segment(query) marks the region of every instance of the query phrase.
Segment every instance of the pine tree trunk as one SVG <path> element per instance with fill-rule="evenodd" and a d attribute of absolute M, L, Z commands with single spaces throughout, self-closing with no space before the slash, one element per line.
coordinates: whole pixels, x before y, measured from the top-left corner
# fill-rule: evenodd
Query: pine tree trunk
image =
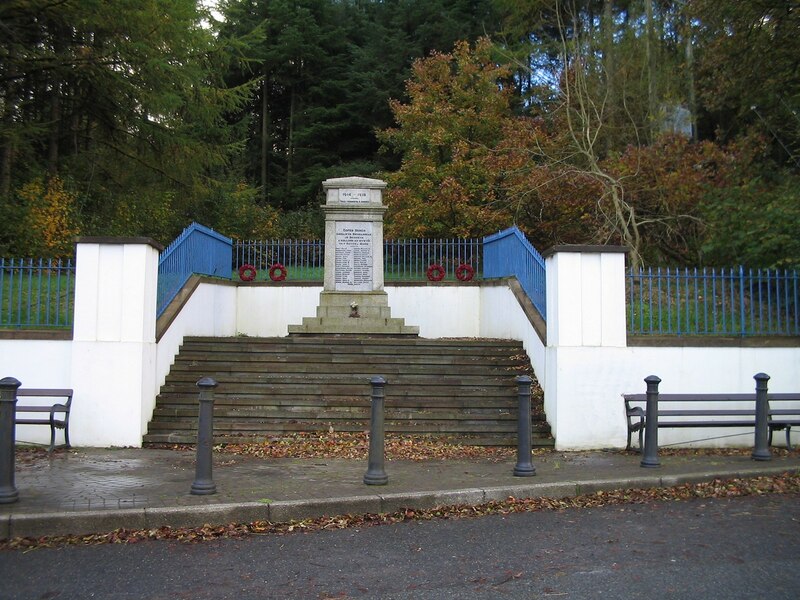
<path fill-rule="evenodd" d="M 291 198 L 291 192 L 293 185 L 293 175 L 294 129 L 295 123 L 296 99 L 296 87 L 292 83 L 290 90 L 290 102 L 289 125 L 287 149 L 287 161 L 286 184 L 287 198 Z"/>
<path fill-rule="evenodd" d="M 268 79 L 265 73 L 262 89 L 261 149 L 261 204 L 266 205 L 268 201 L 268 172 L 270 141 L 270 120 L 268 100 Z"/>
<path fill-rule="evenodd" d="M 694 80 L 694 63 L 693 46 L 691 22 L 687 18 L 685 29 L 685 48 L 687 81 L 687 87 L 688 107 L 690 114 L 692 139 L 697 140 L 695 83 Z"/>
<path fill-rule="evenodd" d="M 645 0 L 646 16 L 646 34 L 645 38 L 646 54 L 648 74 L 648 119 L 649 123 L 650 141 L 654 138 L 658 129 L 658 112 L 656 90 L 656 57 L 655 50 L 653 5 L 652 0 Z"/>
<path fill-rule="evenodd" d="M 48 168 L 48 172 L 51 176 L 57 174 L 58 169 L 61 111 L 60 86 L 54 82 L 51 96 L 50 117 L 50 127 L 48 145 L 48 158 L 47 162 Z"/>
<path fill-rule="evenodd" d="M 613 130 L 615 125 L 616 109 L 616 98 L 615 77 L 614 73 L 615 67 L 614 60 L 613 37 L 614 26 L 613 17 L 613 4 L 612 0 L 604 0 L 602 21 L 601 25 L 602 39 L 603 66 L 606 77 L 606 91 L 608 100 L 606 104 L 606 123 L 611 126 L 607 128 Z M 607 154 L 613 146 L 613 139 L 612 135 L 606 135 L 605 140 L 604 149 Z"/>
<path fill-rule="evenodd" d="M 11 139 L 6 139 L 2 149 L 2 155 L 0 158 L 0 198 L 6 197 L 10 194 L 11 182 L 11 170 L 13 155 L 13 143 Z"/>

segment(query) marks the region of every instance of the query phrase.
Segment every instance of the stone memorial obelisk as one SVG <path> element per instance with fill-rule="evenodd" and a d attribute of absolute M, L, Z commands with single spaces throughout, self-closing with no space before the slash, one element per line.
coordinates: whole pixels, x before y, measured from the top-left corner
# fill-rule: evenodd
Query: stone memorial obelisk
<path fill-rule="evenodd" d="M 303 325 L 289 325 L 289 334 L 363 333 L 368 334 L 418 334 L 418 327 L 406 326 L 403 319 L 392 318 L 387 295 L 384 290 L 383 265 L 383 219 L 386 208 L 381 200 L 386 183 L 380 180 L 358 177 L 328 179 L 322 183 L 326 199 L 323 209 L 325 216 L 324 286 L 316 316 L 303 318 Z"/>

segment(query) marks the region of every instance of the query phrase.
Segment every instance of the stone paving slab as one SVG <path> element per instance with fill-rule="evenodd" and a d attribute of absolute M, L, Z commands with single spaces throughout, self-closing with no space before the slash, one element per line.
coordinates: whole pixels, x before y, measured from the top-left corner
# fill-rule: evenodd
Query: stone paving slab
<path fill-rule="evenodd" d="M 199 497 L 189 493 L 195 472 L 194 451 L 153 449 L 79 449 L 18 462 L 15 477 L 20 501 L 0 507 L 0 538 L 111 531 L 116 528 L 177 527 L 260 520 L 285 521 L 328 515 L 394 511 L 405 507 L 422 509 L 449 504 L 475 504 L 514 497 L 560 497 L 628 487 L 654 487 L 706 481 L 716 478 L 800 472 L 800 456 L 794 455 L 757 463 L 746 456 L 664 456 L 657 470 L 639 467 L 640 456 L 619 452 L 554 452 L 534 457 L 536 477 L 513 477 L 514 461 L 493 462 L 485 459 L 412 461 L 386 461 L 387 486 L 366 486 L 362 480 L 367 467 L 367 460 L 321 459 L 266 459 L 215 453 L 213 475 L 218 493 Z"/>

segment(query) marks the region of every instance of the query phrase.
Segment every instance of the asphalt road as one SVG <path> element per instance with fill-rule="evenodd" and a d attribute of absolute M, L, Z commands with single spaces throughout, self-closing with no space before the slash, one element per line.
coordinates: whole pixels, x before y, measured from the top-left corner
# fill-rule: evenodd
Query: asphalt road
<path fill-rule="evenodd" d="M 306 598 L 530 598 L 767 599 L 800 598 L 800 496 L 773 495 L 764 497 L 660 503 L 427 522 L 412 522 L 389 526 L 218 541 L 188 545 L 176 541 L 0 552 L 0 599 L 60 599 L 111 598 L 117 599 Z"/>

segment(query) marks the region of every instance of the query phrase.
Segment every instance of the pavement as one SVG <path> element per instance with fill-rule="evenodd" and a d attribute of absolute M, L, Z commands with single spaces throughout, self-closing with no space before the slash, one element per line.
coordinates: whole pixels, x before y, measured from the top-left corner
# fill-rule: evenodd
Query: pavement
<path fill-rule="evenodd" d="M 191 495 L 190 490 L 195 477 L 195 453 L 191 450 L 132 448 L 115 449 L 79 448 L 44 454 L 17 453 L 15 483 L 19 496 L 18 502 L 0 505 L 0 538 L 99 533 L 125 528 L 190 527 L 259 521 L 285 522 L 323 516 L 393 512 L 403 508 L 420 509 L 459 504 L 474 505 L 510 497 L 566 497 L 604 490 L 661 487 L 739 477 L 800 473 L 800 453 L 794 452 L 765 461 L 754 461 L 748 455 L 688 454 L 661 456 L 658 468 L 641 468 L 639 455 L 617 451 L 550 452 L 534 455 L 535 477 L 514 477 L 514 460 L 495 461 L 475 458 L 465 460 L 387 461 L 384 466 L 389 479 L 383 487 L 363 484 L 367 460 L 331 459 L 267 459 L 220 453 L 214 453 L 212 474 L 217 493 L 209 495 Z"/>

